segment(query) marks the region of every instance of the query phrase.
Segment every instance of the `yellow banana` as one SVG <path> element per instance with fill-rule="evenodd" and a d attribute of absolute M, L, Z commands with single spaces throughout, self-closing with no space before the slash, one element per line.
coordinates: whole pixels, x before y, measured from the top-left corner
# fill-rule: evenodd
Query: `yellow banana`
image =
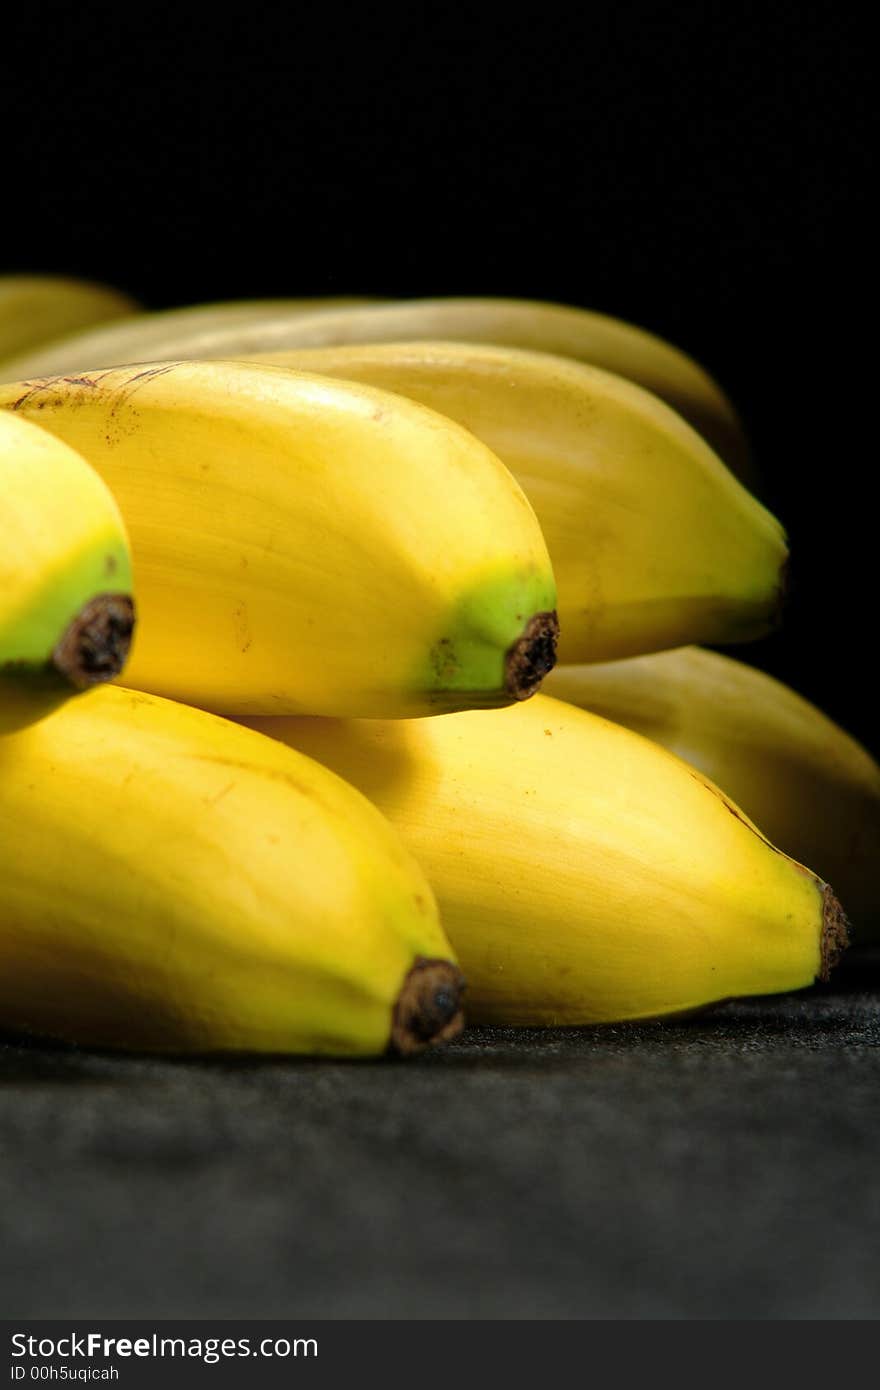
<path fill-rule="evenodd" d="M 267 719 L 248 722 L 304 751 L 351 780 L 384 811 L 427 873 L 468 982 L 468 1014 L 471 1021 L 515 1025 L 583 1024 L 657 1016 L 693 1009 L 725 998 L 798 989 L 827 974 L 846 938 L 845 920 L 827 884 L 779 851 L 706 779 L 652 742 L 592 714 L 540 695 L 520 707 L 411 721 Z"/>
<path fill-rule="evenodd" d="M 61 707 L 43 721 L 0 741 L 0 1027 L 104 1047 L 180 1051 L 234 1050 L 374 1055 L 390 1046 L 407 1054 L 455 1033 L 461 1025 L 461 982 L 425 878 L 382 817 L 355 790 L 307 758 L 215 716 L 140 693 L 105 686 Z"/>
<path fill-rule="evenodd" d="M 267 327 L 277 322 L 289 323 L 301 317 L 371 303 L 366 298 L 327 298 L 246 300 L 194 305 L 154 312 L 143 312 L 122 321 L 83 329 L 38 345 L 9 360 L 0 362 L 0 375 L 5 380 L 17 380 L 29 376 L 43 376 L 164 359 L 194 359 L 230 356 L 225 347 L 232 338 L 242 351 L 258 350 Z"/>
<path fill-rule="evenodd" d="M 570 306 L 514 299 L 436 298 L 385 304 L 355 304 L 315 314 L 303 313 L 309 301 L 297 301 L 291 312 L 273 312 L 259 319 L 233 317 L 214 323 L 206 333 L 177 334 L 177 322 L 168 316 L 153 316 L 153 323 L 161 336 L 160 317 L 174 324 L 174 333 L 146 342 L 122 326 L 119 332 L 99 330 L 17 362 L 7 379 L 93 369 L 137 360 L 190 357 L 236 358 L 249 353 L 360 343 L 397 342 L 409 340 L 452 340 L 517 347 L 572 357 L 631 379 L 667 401 L 705 437 L 728 465 L 745 476 L 749 471 L 749 448 L 733 408 L 714 380 L 691 358 L 656 336 L 612 317 Z"/>
<path fill-rule="evenodd" d="M 128 651 L 134 618 L 130 553 L 124 525 L 114 499 L 95 471 L 68 445 L 24 419 L 0 411 L 0 732 L 37 717 L 73 691 L 113 678 L 121 671 Z"/>
<path fill-rule="evenodd" d="M 452 422 L 410 401 L 368 388 L 261 365 L 199 362 L 133 367 L 1 387 L 0 406 L 36 421 L 82 451 L 112 489 L 129 527 L 138 580 L 139 631 L 125 683 L 223 712 L 416 715 L 527 698 L 553 663 L 555 587 L 544 541 L 530 506 L 512 476 L 484 445 Z"/>
<path fill-rule="evenodd" d="M 660 743 L 723 787 L 785 852 L 812 866 L 835 885 L 847 908 L 859 941 L 880 939 L 880 767 L 863 747 L 806 700 L 772 677 L 722 655 L 692 647 L 622 662 L 558 668 L 546 684 L 547 693 L 616 721 Z"/>
<path fill-rule="evenodd" d="M 259 360 L 363 383 L 403 394 L 457 421 L 482 440 L 509 467 L 532 503 L 545 535 L 559 591 L 560 661 L 596 661 L 698 641 L 723 643 L 759 637 L 776 623 L 786 552 L 785 535 L 777 522 L 737 481 L 697 433 L 659 399 L 618 376 L 561 357 L 469 344 L 412 342 L 305 350 L 261 355 Z"/>
<path fill-rule="evenodd" d="M 129 296 L 109 287 L 73 278 L 43 275 L 0 275 L 0 376 L 6 372 L 6 360 L 31 351 L 61 336 L 89 326 L 136 313 L 138 305 Z"/>

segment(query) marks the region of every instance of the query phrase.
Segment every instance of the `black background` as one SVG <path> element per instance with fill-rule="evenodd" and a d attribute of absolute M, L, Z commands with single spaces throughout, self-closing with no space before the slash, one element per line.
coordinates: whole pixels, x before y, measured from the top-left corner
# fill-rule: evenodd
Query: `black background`
<path fill-rule="evenodd" d="M 859 341 L 872 316 L 867 205 L 871 168 L 869 44 L 854 7 L 801 4 L 614 4 L 510 10 L 413 5 L 398 18 L 378 7 L 251 8 L 196 18 L 159 6 L 123 13 L 30 6 L 5 35 L 5 209 L 0 230 L 0 267 L 10 270 L 53 270 L 98 277 L 128 289 L 152 307 L 217 298 L 360 292 L 380 295 L 501 294 L 562 300 L 620 315 L 666 336 L 701 360 L 730 392 L 752 432 L 767 501 L 791 531 L 795 589 L 783 632 L 740 653 L 792 682 L 875 748 L 873 690 L 863 671 L 874 641 L 874 516 L 869 494 L 874 452 L 872 349 Z"/>

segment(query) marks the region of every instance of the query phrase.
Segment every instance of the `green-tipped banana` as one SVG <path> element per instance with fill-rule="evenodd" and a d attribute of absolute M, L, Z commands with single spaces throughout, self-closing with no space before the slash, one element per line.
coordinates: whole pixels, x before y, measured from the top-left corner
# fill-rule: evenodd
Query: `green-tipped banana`
<path fill-rule="evenodd" d="M 455 420 L 481 439 L 509 467 L 533 505 L 548 546 L 559 590 L 560 661 L 598 661 L 697 641 L 722 643 L 754 639 L 776 625 L 787 549 L 782 527 L 738 482 L 698 434 L 658 398 L 618 376 L 571 360 L 518 350 L 457 343 L 410 342 L 273 353 L 259 359 L 398 392 Z"/>
<path fill-rule="evenodd" d="M 728 399 L 704 369 L 674 346 L 638 327 L 603 314 L 560 304 L 501 298 L 439 298 L 384 304 L 357 304 L 320 313 L 306 314 L 307 301 L 298 301 L 288 313 L 215 322 L 206 335 L 156 337 L 150 342 L 126 331 L 86 333 L 55 349 L 19 361 L 8 379 L 83 370 L 161 357 L 195 357 L 236 358 L 244 354 L 294 348 L 414 340 L 442 340 L 503 345 L 562 355 L 600 367 L 630 379 L 666 400 L 708 440 L 728 465 L 745 477 L 750 474 L 749 449 L 740 423 Z"/>
<path fill-rule="evenodd" d="M 547 693 L 593 711 L 648 736 L 699 769 L 720 786 L 757 822 L 775 844 L 799 861 L 811 865 L 834 885 L 849 910 L 858 942 L 880 941 L 880 767 L 863 747 L 806 700 L 770 676 L 720 654 L 689 648 L 615 663 L 557 668 L 546 684 Z"/>
<path fill-rule="evenodd" d="M 0 696 L 0 731 L 39 717 L 65 696 L 118 675 L 126 661 L 134 620 L 131 561 L 125 528 L 117 504 L 96 472 L 70 446 L 24 419 L 0 411 Z"/>
<path fill-rule="evenodd" d="M 511 474 L 484 445 L 453 422 L 401 397 L 356 385 L 264 365 L 199 362 L 133 367 L 1 387 L 0 408 L 36 421 L 81 451 L 113 490 L 130 531 L 138 581 L 139 629 L 125 683 L 227 713 L 292 712 L 396 717 L 510 702 L 530 695 L 553 663 L 556 632 L 555 587 L 545 543 L 533 511 Z"/>
<path fill-rule="evenodd" d="M 0 275 L 0 376 L 6 375 L 6 360 L 35 350 L 63 335 L 136 313 L 138 305 L 125 294 L 106 286 L 68 277 L 40 275 Z"/>

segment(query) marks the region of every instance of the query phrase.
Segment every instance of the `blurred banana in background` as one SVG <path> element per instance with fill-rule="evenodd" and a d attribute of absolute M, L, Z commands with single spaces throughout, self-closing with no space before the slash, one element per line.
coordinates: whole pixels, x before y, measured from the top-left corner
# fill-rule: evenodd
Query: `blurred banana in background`
<path fill-rule="evenodd" d="M 611 373 L 552 355 L 461 343 L 411 342 L 260 354 L 261 360 L 398 392 L 454 420 L 478 437 L 509 467 L 532 503 L 546 539 L 559 591 L 560 662 L 604 660 L 691 642 L 733 642 L 763 636 L 778 620 L 787 554 L 786 537 L 778 522 L 741 485 L 694 430 L 659 398 Z"/>
<path fill-rule="evenodd" d="M 456 341 L 522 348 L 569 357 L 626 377 L 665 400 L 703 435 L 726 464 L 748 481 L 753 475 L 748 444 L 734 408 L 708 372 L 679 349 L 643 329 L 607 315 L 571 306 L 518 299 L 449 297 L 373 304 L 356 302 L 336 308 L 331 301 L 312 302 L 321 312 L 308 313 L 309 301 L 294 301 L 287 313 L 277 304 L 248 319 L 249 306 L 208 306 L 150 316 L 150 321 L 82 334 L 16 361 L 6 379 L 84 370 L 168 357 L 236 358 L 244 354 L 297 348 L 418 340 Z"/>
<path fill-rule="evenodd" d="M 7 360 L 36 349 L 43 344 L 79 329 L 136 314 L 140 306 L 128 295 L 107 286 L 66 276 L 0 274 L 0 376 L 4 376 Z"/>
<path fill-rule="evenodd" d="M 86 368 L 113 366 L 163 359 L 198 359 L 229 355 L 225 349 L 231 339 L 258 348 L 267 327 L 277 322 L 289 323 L 299 317 L 373 303 L 364 297 L 238 300 L 141 313 L 113 323 L 52 336 L 51 341 L 38 340 L 32 350 L 0 363 L 0 378 L 13 381 L 25 376 L 61 374 Z"/>

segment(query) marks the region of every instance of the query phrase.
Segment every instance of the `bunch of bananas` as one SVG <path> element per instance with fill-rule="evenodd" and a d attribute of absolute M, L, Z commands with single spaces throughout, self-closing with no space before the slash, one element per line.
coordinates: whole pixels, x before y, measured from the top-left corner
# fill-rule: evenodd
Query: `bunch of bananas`
<path fill-rule="evenodd" d="M 692 646 L 754 639 L 777 623 L 788 555 L 783 529 L 744 486 L 755 476 L 737 416 L 711 377 L 675 348 L 634 327 L 582 309 L 512 300 L 274 300 L 145 313 L 110 290 L 51 279 L 0 280 L 0 581 L 0 1027 L 94 1046 L 404 1056 L 454 1036 L 468 1017 L 490 1024 L 580 1024 L 678 1014 L 731 997 L 799 989 L 827 976 L 847 942 L 848 922 L 826 879 L 832 876 L 866 941 L 879 904 L 872 873 L 880 840 L 880 769 L 854 741 L 793 692 L 735 661 Z"/>

